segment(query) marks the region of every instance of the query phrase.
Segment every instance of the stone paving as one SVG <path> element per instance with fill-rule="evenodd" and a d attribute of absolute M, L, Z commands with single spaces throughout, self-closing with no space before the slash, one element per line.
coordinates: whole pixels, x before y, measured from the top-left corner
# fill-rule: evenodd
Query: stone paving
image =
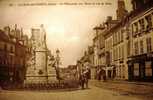
<path fill-rule="evenodd" d="M 118 81 L 106 81 L 106 82 L 94 80 L 90 80 L 89 89 L 87 89 L 83 90 L 79 88 L 71 89 L 52 90 L 46 90 L 34 91 L 26 90 L 22 91 L 20 90 L 16 91 L 0 90 L 0 100 L 95 100 L 123 100 L 121 99 L 128 100 L 153 100 L 153 83 L 140 82 L 136 82 Z"/>
<path fill-rule="evenodd" d="M 107 81 L 105 82 L 96 80 L 92 80 L 91 82 L 90 80 L 91 84 L 92 84 L 97 87 L 98 87 L 109 90 L 115 91 L 121 94 L 125 95 L 129 95 L 134 96 L 140 98 L 144 100 L 153 100 L 153 83 L 145 82 L 135 82 L 119 81 Z"/>
<path fill-rule="evenodd" d="M 8 91 L 4 90 L 0 92 L 0 100 L 141 100 L 143 99 L 138 99 L 138 98 L 126 95 L 123 95 L 113 91 L 107 90 L 97 87 L 90 85 L 90 88 L 88 89 L 81 90 L 83 89 L 70 90 L 54 91 L 56 90 L 52 91 Z"/>

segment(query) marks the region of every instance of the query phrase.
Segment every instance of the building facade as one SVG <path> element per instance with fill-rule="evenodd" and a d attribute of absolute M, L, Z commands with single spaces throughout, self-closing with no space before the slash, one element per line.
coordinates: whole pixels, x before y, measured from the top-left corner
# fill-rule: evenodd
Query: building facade
<path fill-rule="evenodd" d="M 138 0 L 132 0 L 132 2 L 134 10 L 131 14 L 131 19 L 129 25 L 130 32 L 130 36 L 131 40 L 130 39 L 131 45 L 131 47 L 132 49 L 130 53 L 132 54 L 129 56 L 128 62 L 129 74 L 129 79 L 132 80 L 153 81 L 153 5 L 151 0 L 141 0 L 141 2 L 138 2 Z M 143 6 L 143 10 L 142 8 Z"/>
<path fill-rule="evenodd" d="M 141 80 L 146 81 L 153 80 L 153 74 L 152 76 L 153 70 L 152 58 L 153 56 L 152 51 L 153 41 L 152 39 L 153 35 L 152 31 L 153 21 L 153 5 L 151 0 L 141 0 L 141 2 L 138 1 L 140 0 L 132 0 L 131 2 L 133 5 L 133 9 L 134 10 L 129 13 L 125 10 L 125 5 L 123 0 L 118 0 L 117 16 L 117 20 L 112 20 L 112 18 L 108 16 L 108 17 L 105 23 L 104 27 L 106 31 L 102 31 L 104 32 L 104 40 L 103 41 L 105 42 L 104 47 L 105 55 L 103 61 L 99 56 L 101 53 L 99 49 L 100 46 L 102 41 L 98 42 L 101 39 L 103 39 L 100 35 L 96 37 L 94 37 L 95 40 L 93 41 L 96 46 L 97 55 L 95 55 L 96 62 L 99 62 L 94 65 L 100 65 L 105 61 L 106 70 L 106 74 L 107 78 L 119 79 L 126 80 Z"/>
<path fill-rule="evenodd" d="M 95 69 L 96 67 L 94 65 L 94 47 L 93 46 L 89 46 L 88 48 L 89 62 L 88 66 L 90 67 L 90 73 L 91 75 L 90 74 L 91 79 L 95 79 Z"/>
<path fill-rule="evenodd" d="M 130 80 L 149 81 L 153 81 L 153 5 L 152 0 L 131 0 L 131 3 L 133 7 L 133 11 L 129 12 L 125 9 L 125 5 L 124 0 L 118 0 L 116 14 L 117 14 L 116 18 L 118 19 L 114 20 L 113 20 L 111 16 L 108 16 L 105 22 L 102 24 L 98 26 L 94 27 L 95 32 L 93 38 L 93 42 L 94 54 L 93 54 L 95 70 L 96 76 L 100 70 L 105 70 L 105 72 L 107 79 L 113 79 Z"/>
<path fill-rule="evenodd" d="M 13 86 L 22 85 L 24 81 L 26 68 L 26 63 L 25 63 L 27 56 L 28 51 L 28 47 L 26 43 L 28 42 L 28 38 L 25 34 L 24 36 L 22 29 L 19 29 L 16 24 L 14 28 L 10 28 L 9 26 L 4 27 L 4 29 L 2 30 L 0 30 L 1 34 L 0 42 L 0 75 L 0 83 L 5 86 L 9 85 Z"/>

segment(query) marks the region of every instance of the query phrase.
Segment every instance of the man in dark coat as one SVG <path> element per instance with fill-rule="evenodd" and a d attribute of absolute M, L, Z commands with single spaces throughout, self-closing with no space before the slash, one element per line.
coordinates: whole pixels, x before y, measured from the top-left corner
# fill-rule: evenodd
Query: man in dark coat
<path fill-rule="evenodd" d="M 86 76 L 82 73 L 79 78 L 80 84 L 82 89 L 84 89 L 85 77 Z"/>
<path fill-rule="evenodd" d="M 84 74 L 85 78 L 85 82 L 86 88 L 88 88 L 88 84 L 89 80 L 91 77 L 90 73 L 91 75 L 90 69 L 86 69 L 83 74 Z"/>

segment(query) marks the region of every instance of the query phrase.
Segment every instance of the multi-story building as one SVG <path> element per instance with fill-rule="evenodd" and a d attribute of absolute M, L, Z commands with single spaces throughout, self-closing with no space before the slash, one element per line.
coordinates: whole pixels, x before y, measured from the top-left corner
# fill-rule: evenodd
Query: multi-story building
<path fill-rule="evenodd" d="M 94 65 L 94 47 L 93 46 L 89 46 L 88 49 L 88 53 L 89 61 L 89 65 L 91 73 L 90 72 L 91 76 L 91 79 L 94 79 L 95 77 L 95 69 L 96 67 Z"/>
<path fill-rule="evenodd" d="M 129 27 L 130 32 L 129 33 L 129 41 L 131 46 L 131 50 L 129 50 L 130 55 L 127 57 L 129 57 L 128 61 L 129 75 L 129 79 L 132 80 L 144 80 L 148 81 L 149 80 L 153 80 L 153 5 L 152 0 L 132 0 L 133 7 L 133 11 L 132 11 L 130 16 L 128 17 L 130 18 Z"/>
<path fill-rule="evenodd" d="M 98 52 L 99 41 L 98 37 L 98 33 L 99 33 L 97 29 L 94 37 L 93 40 L 94 54 L 94 66 L 98 66 L 99 65 Z"/>
<path fill-rule="evenodd" d="M 121 22 L 119 23 L 114 27 L 111 29 L 113 29 L 112 33 L 114 34 L 112 34 L 113 38 L 113 63 L 115 67 L 116 72 L 115 75 L 116 73 L 116 78 L 119 79 L 127 79 L 128 77 L 126 73 L 128 73 L 127 64 L 126 65 L 127 58 L 126 60 L 127 56 L 125 52 L 127 51 L 125 51 L 126 45 L 126 27 L 124 23 L 122 22 Z"/>
<path fill-rule="evenodd" d="M 114 27 L 120 22 L 117 20 L 112 20 L 112 17 L 109 16 L 106 21 L 105 23 L 106 25 L 106 30 L 104 34 L 105 44 L 105 55 L 106 63 L 106 67 L 105 71 L 106 69 L 106 74 L 107 78 L 113 78 L 115 73 L 116 73 L 115 70 L 116 72 L 114 64 L 113 60 L 114 62 L 113 48 L 114 44 L 113 46 L 113 41 L 114 37 L 113 39 Z"/>
<path fill-rule="evenodd" d="M 99 69 L 101 69 L 105 70 L 106 61 L 105 56 L 105 41 L 104 36 L 106 29 L 105 25 L 104 24 L 100 24 L 99 26 L 94 27 L 95 33 L 95 35 L 93 41 L 94 47 L 96 51 L 94 54 L 94 58 L 95 62 L 94 65 L 95 63 L 95 78 L 97 79 L 99 75 Z"/>
<path fill-rule="evenodd" d="M 111 78 L 129 80 L 143 80 L 148 81 L 153 80 L 153 5 L 152 0 L 132 0 L 131 2 L 133 6 L 133 10 L 129 14 L 125 8 L 124 0 L 118 0 L 118 7 L 116 12 L 117 14 L 117 20 L 112 20 L 112 17 L 108 16 L 106 21 L 103 26 L 103 24 L 99 26 L 94 28 L 95 32 L 95 35 L 93 39 L 94 55 L 94 66 L 98 67 L 99 66 L 105 65 L 105 69 L 107 78 Z"/>
<path fill-rule="evenodd" d="M 15 43 L 11 41 L 9 41 L 9 37 L 6 35 L 4 31 L 0 30 L 1 35 L 0 38 L 0 79 L 1 83 L 0 81 L 1 84 L 5 83 L 9 83 L 13 81 L 14 78 L 13 77 L 14 68 L 15 64 Z"/>
<path fill-rule="evenodd" d="M 116 12 L 117 14 L 117 20 L 113 20 L 111 16 L 108 16 L 106 22 L 104 24 L 100 34 L 100 35 L 96 37 L 99 38 L 99 43 L 97 44 L 100 48 L 99 47 L 98 57 L 100 63 L 98 64 L 101 65 L 105 65 L 105 69 L 107 78 L 113 78 L 117 76 L 119 78 L 123 78 L 125 77 L 125 73 L 124 71 L 126 63 L 124 60 L 124 44 L 125 44 L 123 40 L 124 40 L 124 35 L 125 33 L 124 28 L 125 28 L 122 22 L 122 19 L 126 18 L 126 17 L 128 13 L 126 9 L 125 10 L 125 5 L 123 0 L 118 0 L 118 7 Z M 96 26 L 97 31 L 99 29 L 100 31 L 100 28 L 97 28 Z M 98 42 L 98 39 L 97 40 Z M 103 44 L 104 43 L 106 44 Z"/>
<path fill-rule="evenodd" d="M 94 63 L 98 65 L 96 66 L 101 66 L 105 64 L 105 58 L 104 60 L 105 56 L 105 47 L 104 34 L 105 28 L 104 23 L 102 26 L 102 24 L 99 26 L 97 26 L 93 29 L 96 31 L 95 35 L 96 34 L 93 40 L 95 41 L 93 41 L 94 47 L 97 51 L 95 54 L 95 56 L 96 56 L 98 57 L 94 57 L 96 58 L 94 59 L 98 61 L 94 61 L 98 63 Z M 97 58 L 99 59 L 95 59 Z"/>
<path fill-rule="evenodd" d="M 125 8 L 125 4 L 123 0 L 118 0 L 118 7 L 116 12 L 117 16 L 117 20 L 120 21 L 113 27 L 112 28 L 113 44 L 113 53 L 112 51 L 113 55 L 112 54 L 113 58 L 113 62 L 115 70 L 114 74 L 115 78 L 120 79 L 127 79 L 127 77 L 128 77 L 126 73 L 128 72 L 128 70 L 126 62 L 127 59 L 125 58 L 127 58 L 125 53 L 126 43 L 125 44 L 126 40 L 125 38 L 126 34 L 126 28 L 125 19 L 128 14 L 128 12 Z"/>
<path fill-rule="evenodd" d="M 21 85 L 23 82 L 25 74 L 26 66 L 25 61 L 27 56 L 26 56 L 28 48 L 26 44 L 23 44 L 28 42 L 28 38 L 25 34 L 24 36 L 21 30 L 17 28 L 17 26 L 16 24 L 14 29 L 11 29 L 9 26 L 5 27 L 4 28 L 4 29 L 0 31 L 1 32 L 0 45 L 1 50 L 0 51 L 1 54 L 0 59 L 0 77 L 1 84 L 6 85 L 12 85 L 16 84 Z M 26 39 L 22 37 L 27 37 Z"/>
<path fill-rule="evenodd" d="M 93 46 L 88 46 L 88 50 L 89 62 L 93 67 L 94 65 L 94 50 Z"/>
<path fill-rule="evenodd" d="M 106 21 L 106 25 L 105 27 L 106 31 L 104 31 L 105 51 L 105 57 L 106 61 L 105 62 L 106 66 L 113 66 L 111 70 L 111 67 L 106 67 L 107 69 L 106 73 L 108 77 L 114 77 L 117 79 L 142 80 L 152 80 L 153 74 L 152 76 L 153 70 L 152 63 L 153 56 L 152 52 L 153 47 L 152 43 L 153 43 L 152 37 L 153 39 L 153 34 L 152 30 L 153 24 L 153 4 L 151 0 L 140 0 L 142 1 L 136 0 L 132 0 L 133 7 L 133 11 L 129 13 L 125 10 L 125 5 L 123 0 L 119 0 L 118 3 L 117 16 L 117 20 L 113 20 L 110 16 Z M 100 43 L 93 41 L 95 42 L 97 47 L 101 44 Z M 96 41 L 100 41 L 98 39 L 101 36 L 98 36 Z M 96 58 L 99 60 L 95 60 L 99 62 L 100 58 Z"/>

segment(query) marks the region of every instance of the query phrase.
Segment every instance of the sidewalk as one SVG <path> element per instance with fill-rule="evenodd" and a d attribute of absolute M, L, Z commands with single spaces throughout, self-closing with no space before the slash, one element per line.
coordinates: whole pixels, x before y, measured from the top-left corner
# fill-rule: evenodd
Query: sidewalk
<path fill-rule="evenodd" d="M 149 98 L 153 98 L 153 83 L 149 82 L 132 82 L 126 81 L 112 80 L 108 80 L 105 82 L 96 80 L 92 80 L 91 79 L 90 84 L 100 88 L 106 89 L 118 92 L 122 94 L 130 95 L 139 97 L 144 99 L 145 100 L 150 100 L 148 99 L 153 100 Z"/>
<path fill-rule="evenodd" d="M 137 81 L 133 81 L 119 80 L 107 80 L 107 82 L 116 83 L 129 84 L 142 85 L 149 86 L 153 86 L 153 82 L 143 82 Z"/>

